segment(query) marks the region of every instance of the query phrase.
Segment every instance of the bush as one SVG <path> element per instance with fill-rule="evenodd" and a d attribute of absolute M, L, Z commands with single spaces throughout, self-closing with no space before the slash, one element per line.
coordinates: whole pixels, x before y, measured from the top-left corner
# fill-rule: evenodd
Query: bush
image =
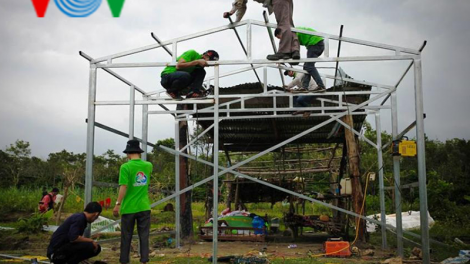
<path fill-rule="evenodd" d="M 48 225 L 48 218 L 43 214 L 37 212 L 33 214 L 32 214 L 30 218 L 20 218 L 18 222 L 18 232 L 20 233 L 24 233 L 33 234 L 38 233 L 42 231 L 44 225 Z"/>

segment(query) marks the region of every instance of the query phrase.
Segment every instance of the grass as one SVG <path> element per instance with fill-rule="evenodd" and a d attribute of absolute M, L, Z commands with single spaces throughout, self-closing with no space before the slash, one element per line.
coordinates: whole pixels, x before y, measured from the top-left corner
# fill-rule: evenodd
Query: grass
<path fill-rule="evenodd" d="M 436 260 L 441 261 L 450 257 L 454 257 L 458 256 L 459 250 L 470 250 L 470 245 L 465 246 L 455 243 L 453 239 L 456 237 L 470 237 L 470 226 L 458 226 L 451 224 L 437 221 L 429 230 L 429 234 L 430 238 L 439 242 L 447 244 L 449 246 L 444 246 L 431 242 L 430 241 L 431 254 L 431 258 Z M 371 233 L 369 242 L 379 248 L 381 247 L 381 235 L 379 231 L 374 233 Z M 396 248 L 397 239 L 395 234 L 387 232 L 387 245 L 393 249 Z M 417 246 L 404 240 L 404 249 L 405 257 L 409 257 L 413 248 Z M 405 235 L 405 237 L 421 245 L 421 240 Z M 411 232 L 421 235 L 419 228 L 418 230 L 412 230 Z"/>
<path fill-rule="evenodd" d="M 41 197 L 42 193 L 40 189 L 14 188 L 0 190 L 0 218 L 5 220 L 0 225 L 6 227 L 18 227 L 16 219 L 23 216 L 28 216 L 36 211 L 38 202 Z M 444 247 L 431 243 L 432 254 L 432 258 L 440 261 L 446 258 L 457 256 L 460 249 L 470 249 L 470 246 L 463 246 L 454 242 L 454 237 L 465 238 L 470 238 L 470 225 L 459 226 L 454 224 L 441 222 L 437 221 L 430 230 L 430 238 L 447 244 L 451 247 Z M 281 219 L 281 227 L 283 226 L 282 219 L 284 213 L 288 212 L 289 207 L 277 202 L 272 208 L 270 203 L 254 203 L 252 204 L 246 204 L 250 212 L 263 216 L 267 214 L 271 219 L 276 217 Z M 175 216 L 174 212 L 162 212 L 166 204 L 162 203 L 152 209 L 152 224 L 151 228 L 159 230 L 165 227 L 174 229 L 175 225 Z M 64 209 L 64 214 L 68 214 L 82 211 L 84 206 L 83 197 L 83 190 L 77 188 L 69 197 L 66 202 Z M 197 234 L 198 227 L 205 223 L 205 210 L 203 202 L 192 202 L 193 224 L 193 229 L 195 234 Z M 93 193 L 94 200 L 104 200 L 109 197 L 114 202 L 117 195 L 117 189 L 94 188 Z M 331 215 L 331 210 L 323 206 L 314 205 L 310 203 L 306 203 L 306 215 L 319 214 L 324 214 Z M 370 234 L 370 243 L 379 248 L 381 247 L 381 239 L 380 232 Z M 396 238 L 394 234 L 388 232 L 387 236 L 388 244 L 393 250 L 396 244 Z M 118 219 L 112 215 L 112 208 L 103 211 L 102 216 L 112 219 Z M 415 245 L 405 242 L 405 251 L 407 257 Z M 297 259 L 294 263 L 318 263 L 311 259 Z M 176 258 L 167 263 L 187 263 L 186 259 L 181 259 Z M 207 259 L 195 258 L 189 263 L 206 263 Z M 224 202 L 220 202 L 218 208 L 220 213 L 225 207 Z M 150 198 L 153 202 L 163 197 L 154 196 Z M 55 224 L 55 220 L 51 220 L 49 224 Z M 282 263 L 275 260 L 270 263 Z M 80 202 L 75 198 L 80 196 Z M 413 232 L 420 234 L 419 230 Z M 414 241 L 418 243 L 422 242 L 418 240 Z M 287 259 L 285 263 L 291 263 Z M 163 263 L 169 259 L 161 261 Z"/>
<path fill-rule="evenodd" d="M 0 216 L 7 216 L 13 214 L 18 214 L 23 216 L 27 216 L 37 211 L 37 206 L 42 194 L 42 189 L 14 188 L 0 189 L 0 203 L 2 206 L 0 210 Z M 282 223 L 283 214 L 288 212 L 289 208 L 281 203 L 276 203 L 271 207 L 271 203 L 254 203 L 250 204 L 246 204 L 250 212 L 257 214 L 261 216 L 268 215 L 269 218 L 280 218 Z M 175 217 L 173 212 L 162 212 L 166 204 L 162 203 L 152 209 L 152 229 L 160 229 L 164 227 L 174 228 L 175 224 Z M 74 213 L 83 211 L 84 205 L 84 189 L 77 188 L 70 192 L 63 209 L 64 214 Z M 111 208 L 103 210 L 102 216 L 111 219 L 118 219 L 112 215 L 112 209 L 117 196 L 117 190 L 113 188 L 93 188 L 93 200 L 97 201 L 104 200 L 111 197 L 112 202 Z M 205 215 L 204 202 L 193 202 L 192 207 L 194 230 L 206 222 Z M 326 207 L 316 205 L 314 206 L 310 203 L 306 203 L 306 214 L 324 214 L 331 215 L 331 210 Z M 220 202 L 218 208 L 219 212 L 225 209 L 225 204 Z M 150 196 L 151 201 L 155 201 L 161 198 L 158 195 Z M 16 226 L 13 224 L 5 224 L 2 226 Z M 55 224 L 55 220 L 51 219 L 50 224 Z"/>

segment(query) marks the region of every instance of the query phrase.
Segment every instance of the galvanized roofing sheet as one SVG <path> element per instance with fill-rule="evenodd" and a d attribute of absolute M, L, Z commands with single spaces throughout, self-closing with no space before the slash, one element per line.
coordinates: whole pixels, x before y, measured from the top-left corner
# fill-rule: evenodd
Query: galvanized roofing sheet
<path fill-rule="evenodd" d="M 247 118 L 239 120 L 224 120 L 220 122 L 219 128 L 220 150 L 225 149 L 231 151 L 260 151 L 279 143 L 331 118 L 327 116 L 312 116 L 304 119 L 301 115 L 297 117 L 287 118 Z M 332 143 L 344 142 L 344 129 L 340 129 L 336 122 L 332 122 L 296 140 L 291 144 Z M 262 86 L 258 83 L 247 83 L 232 87 L 220 88 L 220 94 L 259 94 L 263 92 Z M 272 98 L 254 98 L 245 102 L 245 108 L 269 108 L 273 106 L 273 102 Z M 350 83 L 344 85 L 330 88 L 328 91 L 370 91 L 372 87 L 368 86 Z M 343 96 L 343 102 L 347 102 L 355 104 L 359 104 L 369 99 L 369 95 L 351 95 L 347 96 Z M 354 115 L 353 117 L 355 130 L 360 130 L 367 115 Z M 283 98 L 277 98 L 277 107 L 280 108 L 289 106 L 287 97 Z M 199 121 L 199 124 L 205 129 L 211 125 L 214 121 Z M 337 100 L 338 96 L 325 95 L 317 97 L 333 100 Z M 270 115 L 273 113 L 265 112 L 255 112 L 248 115 Z M 320 107 L 320 100 L 314 100 L 311 105 L 313 107 Z M 206 117 L 213 116 L 213 114 L 198 114 L 197 117 Z M 292 111 L 278 111 L 278 114 L 292 114 Z M 247 116 L 247 113 L 231 113 L 231 116 L 243 115 Z M 271 86 L 268 90 L 276 89 L 282 91 L 281 87 Z M 240 104 L 234 104 L 230 109 L 235 109 L 240 108 Z M 231 101 L 232 99 L 221 99 L 220 103 Z M 325 102 L 325 106 L 337 106 L 337 105 Z M 208 105 L 200 105 L 199 109 L 210 106 Z M 337 132 L 330 136 L 330 134 L 333 130 Z M 212 139 L 213 135 L 211 131 L 209 134 Z M 222 112 L 221 117 L 226 116 Z"/>

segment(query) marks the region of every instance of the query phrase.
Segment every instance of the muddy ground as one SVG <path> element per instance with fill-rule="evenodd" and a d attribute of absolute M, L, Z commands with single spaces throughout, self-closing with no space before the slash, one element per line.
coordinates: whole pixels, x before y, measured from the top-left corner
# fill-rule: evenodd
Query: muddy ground
<path fill-rule="evenodd" d="M 356 245 L 362 250 L 373 249 L 375 256 L 354 256 L 350 258 L 326 258 L 322 256 L 322 243 L 326 238 L 320 235 L 312 235 L 306 234 L 296 242 L 292 242 L 292 238 L 280 235 L 276 236 L 272 236 L 265 242 L 218 242 L 218 257 L 231 255 L 240 256 L 255 256 L 269 259 L 271 263 L 377 263 L 394 255 L 394 251 L 383 251 L 366 244 L 360 244 Z M 151 238 L 151 263 L 210 263 L 206 260 L 212 255 L 212 242 L 195 239 L 192 241 L 184 241 L 181 248 L 174 248 L 174 240 L 168 240 L 168 236 Z M 15 231 L 0 231 L 0 254 L 5 254 L 17 256 L 45 256 L 46 250 L 51 234 L 43 232 L 38 234 L 32 235 L 19 234 Z M 103 251 L 95 260 L 101 260 L 110 263 L 119 263 L 119 242 L 110 242 L 101 244 Z M 139 263 L 137 242 L 133 241 L 133 250 L 131 253 L 132 263 Z M 0 262 L 4 262 L 4 259 L 0 259 Z"/>

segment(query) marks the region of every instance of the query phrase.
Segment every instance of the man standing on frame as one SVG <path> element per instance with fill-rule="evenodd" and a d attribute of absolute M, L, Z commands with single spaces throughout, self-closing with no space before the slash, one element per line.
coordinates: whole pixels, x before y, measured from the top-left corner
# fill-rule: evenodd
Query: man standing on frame
<path fill-rule="evenodd" d="M 280 42 L 278 51 L 276 54 L 268 55 L 267 60 L 294 59 L 300 59 L 300 48 L 299 41 L 296 34 L 291 31 L 291 27 L 294 27 L 293 18 L 293 0 L 252 0 L 261 3 L 267 8 L 271 15 L 274 11 L 277 23 L 284 37 Z M 236 22 L 240 21 L 243 17 L 247 8 L 247 0 L 235 0 L 232 4 L 232 10 L 228 12 L 224 12 L 223 17 L 227 18 L 237 12 L 236 18 Z"/>
<path fill-rule="evenodd" d="M 323 53 L 324 49 L 324 42 L 322 37 L 301 33 L 295 33 L 298 37 L 300 44 L 307 48 L 307 58 L 317 58 Z M 318 71 L 315 66 L 315 62 L 305 62 L 303 69 L 309 73 L 304 76 L 302 83 L 302 89 L 308 89 L 310 81 L 310 76 L 314 79 L 318 86 L 315 90 L 317 92 L 325 92 L 326 90 L 325 86 L 322 80 Z M 283 40 L 284 36 L 281 28 L 277 28 L 274 34 L 278 39 Z M 296 29 L 300 29 L 315 32 L 315 30 L 310 28 L 303 27 L 299 27 Z"/>
<path fill-rule="evenodd" d="M 137 223 L 137 227 L 140 243 L 140 262 L 146 264 L 149 260 L 149 247 L 150 217 L 151 211 L 148 193 L 150 177 L 154 166 L 149 162 L 141 161 L 141 155 L 144 151 L 140 147 L 139 140 L 128 140 L 126 148 L 123 152 L 127 154 L 128 162 L 122 165 L 120 169 L 119 182 L 120 187 L 116 205 L 113 211 L 113 215 L 117 217 L 121 213 L 121 234 L 120 257 L 120 263 L 124 264 L 131 263 L 129 258 L 132 239 L 135 223 Z"/>

